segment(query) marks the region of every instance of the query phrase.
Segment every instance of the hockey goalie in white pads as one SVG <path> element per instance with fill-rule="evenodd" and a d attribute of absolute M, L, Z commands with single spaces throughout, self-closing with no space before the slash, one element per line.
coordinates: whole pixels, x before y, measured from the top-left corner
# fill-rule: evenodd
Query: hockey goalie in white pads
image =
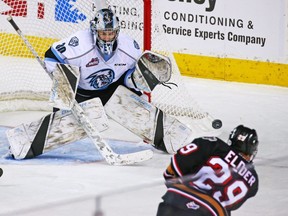
<path fill-rule="evenodd" d="M 78 83 L 79 70 L 75 67 L 58 64 L 53 74 L 53 85 L 50 99 L 54 106 L 61 109 L 61 110 L 43 117 L 36 121 L 26 124 L 22 124 L 17 127 L 6 131 L 6 134 L 10 144 L 10 150 L 15 159 L 33 158 L 46 152 L 70 143 L 87 137 L 87 135 L 83 129 L 69 110 L 73 107 L 73 102 Z M 146 91 L 151 91 L 157 84 L 168 80 L 171 74 L 169 70 L 164 74 L 168 76 L 163 78 L 158 74 L 153 75 L 148 73 L 148 68 L 155 69 L 153 65 L 157 65 L 157 68 L 166 67 L 165 71 L 170 68 L 166 66 L 165 62 L 169 62 L 168 60 L 164 61 L 162 57 L 159 57 L 149 52 L 144 52 L 138 63 L 137 68 L 142 68 L 133 75 L 133 82 L 142 89 Z M 99 97 L 80 103 L 90 121 L 96 126 L 98 131 L 105 131 L 108 127 L 108 120 Z M 142 76 L 147 76 L 154 77 L 147 82 Z M 62 79 L 62 73 L 66 73 L 66 79 Z M 143 68 L 148 65 L 146 71 Z M 143 75 L 139 71 L 144 71 Z M 62 70 L 66 68 L 70 70 Z"/>
<path fill-rule="evenodd" d="M 75 91 L 79 81 L 75 78 L 79 75 L 76 69 L 68 65 L 63 65 L 59 64 L 58 68 L 54 74 L 53 87 L 51 97 L 56 107 L 67 110 L 62 110 L 44 117 L 38 121 L 23 125 L 7 131 L 8 139 L 10 143 L 12 153 L 16 159 L 31 158 L 50 150 L 86 137 L 83 127 L 73 112 Z M 120 86 L 114 94 L 105 109 L 108 114 L 112 118 L 121 123 L 126 122 L 129 124 L 122 124 L 134 133 L 153 145 L 155 147 L 169 153 L 173 153 L 185 143 L 187 138 L 191 133 L 190 129 L 175 119 L 167 115 L 124 87 Z M 148 51 L 143 54 L 137 63 L 137 70 L 131 75 L 131 80 L 137 88 L 145 91 L 150 92 L 158 85 L 169 80 L 171 75 L 171 65 L 169 59 L 163 56 Z M 97 126 L 97 131 L 100 132 L 108 128 L 108 120 L 100 100 L 98 98 L 80 103 L 91 123 Z M 141 161 L 151 157 L 151 152 L 145 152 L 148 153 L 139 160 Z M 66 79 L 61 79 L 61 73 L 66 73 Z M 115 102 L 118 98 L 122 103 Z M 124 163 L 133 163 L 127 161 L 128 156 Z M 120 159 L 117 163 L 122 163 Z M 72 113 L 68 110 L 72 109 Z"/>

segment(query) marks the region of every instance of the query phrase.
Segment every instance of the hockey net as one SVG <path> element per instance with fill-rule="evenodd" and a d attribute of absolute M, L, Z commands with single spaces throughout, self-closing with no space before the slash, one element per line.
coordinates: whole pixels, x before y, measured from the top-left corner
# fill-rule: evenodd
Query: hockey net
<path fill-rule="evenodd" d="M 211 123 L 213 119 L 209 114 L 199 107 L 197 103 L 189 93 L 183 81 L 176 63 L 161 27 L 162 20 L 158 8 L 161 7 L 161 0 L 107 0 L 104 2 L 93 0 L 88 0 L 84 1 L 78 0 L 66 0 L 28 1 L 6 0 L 4 5 L 0 12 L 0 72 L 1 76 L 0 83 L 0 111 L 27 110 L 52 110 L 52 106 L 48 103 L 51 85 L 50 79 L 6 19 L 10 14 L 41 58 L 43 58 L 45 52 L 53 42 L 66 37 L 78 30 L 88 28 L 89 23 L 96 11 L 102 7 L 109 5 L 119 18 L 122 32 L 129 35 L 138 41 L 143 50 L 148 49 L 169 56 L 172 62 L 172 75 L 169 87 L 159 86 L 154 89 L 151 95 L 151 102 L 159 108 L 190 125 L 191 121 L 202 122 L 204 132 L 213 130 Z"/>

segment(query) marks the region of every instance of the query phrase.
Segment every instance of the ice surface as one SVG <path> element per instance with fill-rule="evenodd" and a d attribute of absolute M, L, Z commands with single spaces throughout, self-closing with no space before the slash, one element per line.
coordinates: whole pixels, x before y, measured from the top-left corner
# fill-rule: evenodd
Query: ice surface
<path fill-rule="evenodd" d="M 156 214 L 158 204 L 161 200 L 161 196 L 165 193 L 165 187 L 163 183 L 162 174 L 170 160 L 170 156 L 155 150 L 153 158 L 146 162 L 131 166 L 109 166 L 102 158 L 88 138 L 30 160 L 16 161 L 7 156 L 8 144 L 5 135 L 6 127 L 0 127 L 0 166 L 4 172 L 0 180 L 0 215 L 34 216 L 39 215 L 79 216 L 91 216 L 102 211 L 104 216 L 151 216 Z M 186 78 L 185 82 L 189 90 L 200 106 L 216 118 L 220 118 L 223 122 L 223 133 L 219 136 L 225 140 L 232 129 L 237 125 L 242 124 L 256 129 L 260 140 L 259 150 L 255 163 L 260 180 L 260 188 L 256 197 L 250 199 L 238 210 L 232 213 L 233 216 L 264 216 L 286 216 L 288 211 L 288 149 L 287 145 L 288 135 L 287 123 L 288 119 L 288 88 L 260 85 L 245 84 L 198 79 Z M 120 153 L 135 151 L 152 147 L 138 144 L 139 138 L 127 131 L 120 128 L 118 124 L 113 124 L 111 129 L 105 132 L 104 136 L 115 150 Z M 39 118 L 44 113 L 17 112 L 17 113 L 0 113 L 0 125 L 7 126 L 13 126 Z M 120 139 L 128 141 L 115 141 Z"/>

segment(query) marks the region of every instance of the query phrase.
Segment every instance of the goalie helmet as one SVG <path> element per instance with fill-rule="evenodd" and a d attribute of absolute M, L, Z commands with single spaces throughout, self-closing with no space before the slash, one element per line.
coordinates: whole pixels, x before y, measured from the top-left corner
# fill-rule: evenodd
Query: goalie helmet
<path fill-rule="evenodd" d="M 244 125 L 239 125 L 231 132 L 229 137 L 228 144 L 230 144 L 232 148 L 233 148 L 243 154 L 251 156 L 249 161 L 252 161 L 256 155 L 258 150 L 258 137 L 256 131 L 253 129 L 248 128 L 243 126 Z"/>
<path fill-rule="evenodd" d="M 117 40 L 119 33 L 120 29 L 118 17 L 115 16 L 113 12 L 109 9 L 100 9 L 96 14 L 94 19 L 90 21 L 90 28 L 95 40 L 97 48 L 98 48 L 102 56 L 105 60 L 107 60 L 112 57 L 117 46 Z"/>

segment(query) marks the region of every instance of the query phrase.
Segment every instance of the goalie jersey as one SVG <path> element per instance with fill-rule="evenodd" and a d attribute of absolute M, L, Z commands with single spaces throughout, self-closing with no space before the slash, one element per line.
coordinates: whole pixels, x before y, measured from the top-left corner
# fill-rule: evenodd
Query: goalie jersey
<path fill-rule="evenodd" d="M 177 177 L 182 177 L 184 180 L 184 185 L 201 191 L 217 200 L 228 212 L 238 209 L 248 198 L 255 196 L 258 190 L 258 177 L 252 162 L 248 162 L 241 157 L 237 151 L 220 139 L 215 137 L 204 137 L 193 140 L 193 142 L 178 150 L 176 154 L 171 158 L 171 162 L 170 164 L 164 173 L 164 178 L 167 180 Z"/>
<path fill-rule="evenodd" d="M 113 56 L 105 62 L 100 52 L 97 48 L 91 33 L 89 29 L 79 31 L 67 38 L 54 43 L 46 53 L 45 56 L 45 62 L 48 72 L 52 73 L 55 67 L 55 63 L 58 62 L 65 64 L 69 64 L 80 68 L 80 78 L 78 88 L 85 91 L 81 94 L 86 94 L 85 90 L 90 91 L 99 91 L 109 89 L 113 83 L 118 82 L 123 85 L 126 85 L 126 79 L 135 69 L 136 63 L 142 52 L 137 42 L 126 35 L 120 33 L 117 40 L 115 43 L 115 48 Z"/>

